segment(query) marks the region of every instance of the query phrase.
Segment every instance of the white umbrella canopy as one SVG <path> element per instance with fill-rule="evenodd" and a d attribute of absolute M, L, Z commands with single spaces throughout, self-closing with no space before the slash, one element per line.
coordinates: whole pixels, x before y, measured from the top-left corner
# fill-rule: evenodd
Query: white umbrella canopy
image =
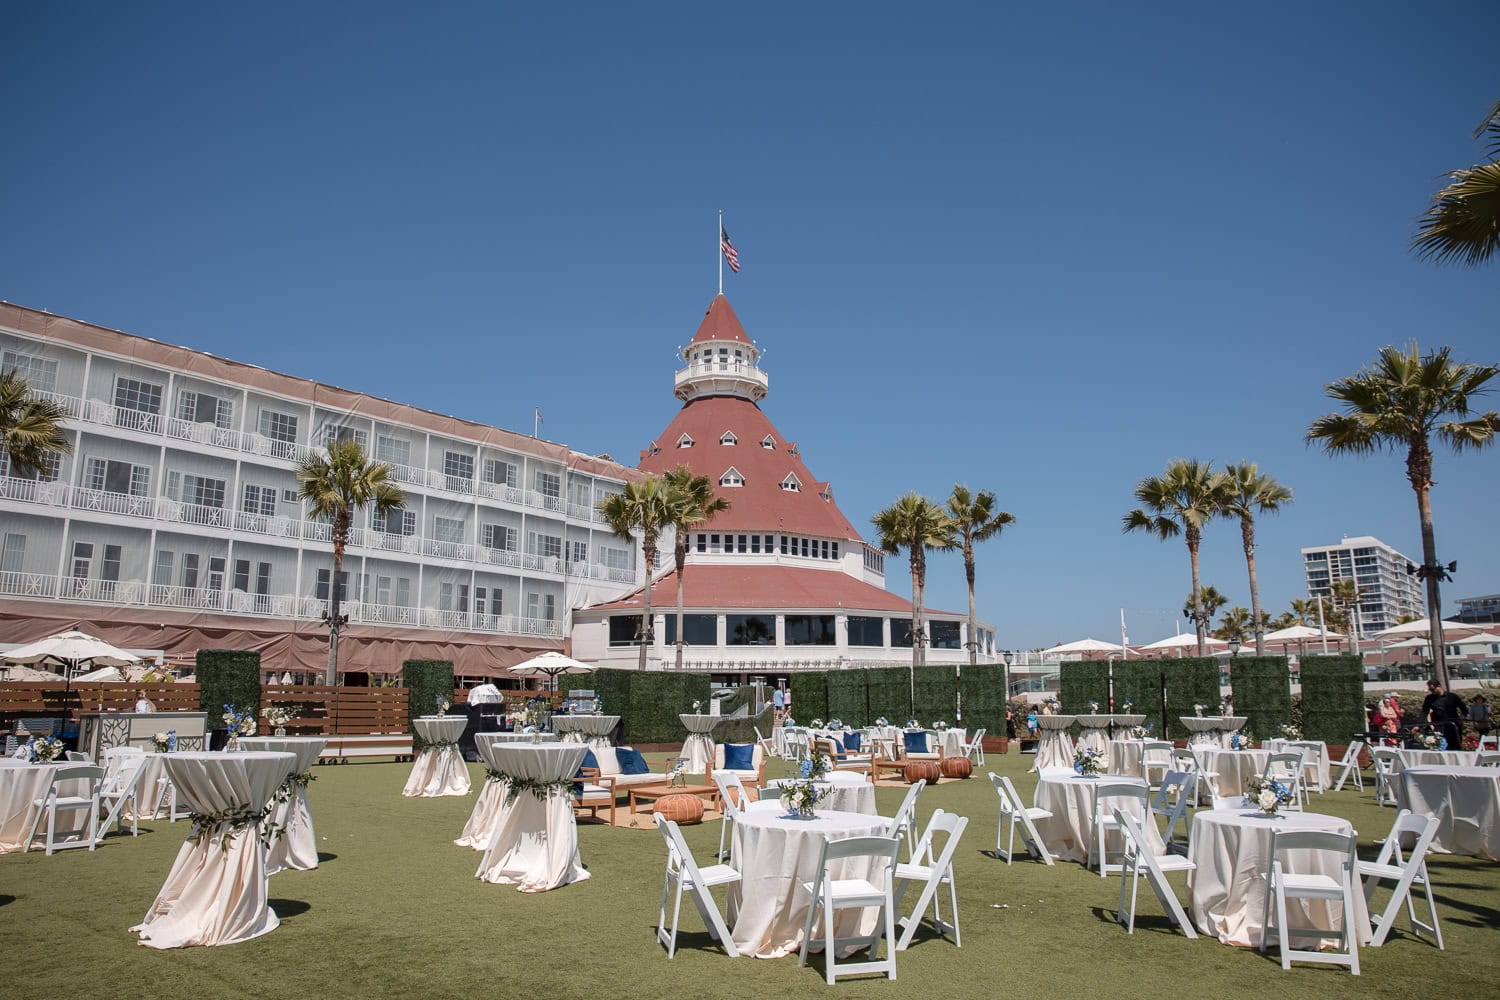
<path fill-rule="evenodd" d="M 1122 647 L 1117 643 L 1110 643 L 1090 638 L 1062 644 L 1042 650 L 1043 654 L 1057 654 L 1099 652 L 1122 652 Z"/>
<path fill-rule="evenodd" d="M 1445 636 L 1444 640 L 1445 644 L 1459 646 L 1476 646 L 1500 643 L 1500 635 L 1483 632 L 1451 640 Z"/>
<path fill-rule="evenodd" d="M 1387 645 L 1386 650 L 1412 649 L 1425 648 L 1430 645 L 1430 640 L 1423 637 L 1417 636 Z"/>
<path fill-rule="evenodd" d="M 503 703 L 504 699 L 497 686 L 491 683 L 483 683 L 471 688 L 468 693 L 468 703 L 472 705 Z"/>
<path fill-rule="evenodd" d="M 1173 636 L 1139 647 L 1140 649 L 1153 650 L 1164 650 L 1197 647 L 1197 636 L 1193 633 L 1180 633 Z M 1211 636 L 1205 638 L 1205 645 L 1209 646 L 1228 647 L 1228 642 Z"/>
<path fill-rule="evenodd" d="M 1430 618 L 1423 618 L 1388 628 L 1374 634 L 1373 638 L 1379 639 L 1404 638 L 1415 636 L 1426 636 L 1430 634 Z M 1477 631 L 1480 627 L 1455 621 L 1444 620 L 1441 624 L 1444 632 L 1454 631 L 1467 632 Z"/>
<path fill-rule="evenodd" d="M 123 682 L 126 678 L 119 668 L 112 666 L 107 666 L 73 677 L 74 682 Z"/>
<path fill-rule="evenodd" d="M 1346 637 L 1334 632 L 1302 625 L 1295 625 L 1287 628 L 1278 630 L 1266 634 L 1262 637 L 1265 642 L 1281 643 L 1299 642 L 1324 638 L 1335 639 L 1342 639 Z"/>
<path fill-rule="evenodd" d="M 60 682 L 64 679 L 56 673 L 23 665 L 8 666 L 0 669 L 6 679 L 12 681 L 47 681 Z"/>
<path fill-rule="evenodd" d="M 596 668 L 555 651 L 548 651 L 510 668 L 509 672 L 514 676 L 546 676 L 553 679 L 560 675 L 593 672 Z"/>
<path fill-rule="evenodd" d="M 47 662 L 58 663 L 74 663 L 87 662 L 96 666 L 124 666 L 142 663 L 141 658 L 81 631 L 67 631 L 15 648 L 5 655 L 5 659 L 12 663 L 34 664 Z"/>

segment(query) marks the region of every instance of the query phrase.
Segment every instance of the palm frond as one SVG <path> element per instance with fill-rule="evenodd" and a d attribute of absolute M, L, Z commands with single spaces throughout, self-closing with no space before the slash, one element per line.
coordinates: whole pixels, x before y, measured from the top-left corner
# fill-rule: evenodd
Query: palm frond
<path fill-rule="evenodd" d="M 1419 229 L 1410 249 L 1418 256 L 1432 259 L 1438 263 L 1456 262 L 1473 266 L 1487 262 L 1500 248 L 1500 163 L 1489 163 L 1451 172 L 1451 182 L 1435 194 L 1433 203 L 1419 220 Z"/>

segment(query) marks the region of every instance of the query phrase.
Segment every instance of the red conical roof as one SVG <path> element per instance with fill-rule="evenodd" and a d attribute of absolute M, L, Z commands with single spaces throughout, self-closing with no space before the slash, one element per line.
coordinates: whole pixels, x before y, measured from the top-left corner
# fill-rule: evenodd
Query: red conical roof
<path fill-rule="evenodd" d="M 709 341 L 733 341 L 747 344 L 751 343 L 728 300 L 721 291 L 712 301 L 699 328 L 690 343 L 694 344 Z"/>

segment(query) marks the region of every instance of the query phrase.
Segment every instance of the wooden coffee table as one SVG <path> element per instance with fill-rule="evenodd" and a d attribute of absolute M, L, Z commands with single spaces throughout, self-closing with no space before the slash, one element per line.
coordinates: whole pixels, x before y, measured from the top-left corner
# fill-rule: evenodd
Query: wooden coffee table
<path fill-rule="evenodd" d="M 718 808 L 718 788 L 713 785 L 685 785 L 673 786 L 668 784 L 633 786 L 628 789 L 630 813 L 635 814 L 638 810 L 638 800 L 652 802 L 671 794 L 690 794 L 707 799 L 714 808 Z"/>

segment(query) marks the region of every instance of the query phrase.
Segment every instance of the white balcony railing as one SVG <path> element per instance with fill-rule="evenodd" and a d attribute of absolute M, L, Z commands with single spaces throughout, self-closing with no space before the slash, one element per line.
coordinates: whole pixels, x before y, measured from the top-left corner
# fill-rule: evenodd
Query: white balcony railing
<path fill-rule="evenodd" d="M 234 430 L 220 427 L 211 423 L 172 418 L 166 421 L 166 436 L 174 438 L 234 451 L 241 450 L 240 433 Z"/>
<path fill-rule="evenodd" d="M 235 530 L 284 538 L 301 539 L 303 532 L 303 522 L 292 518 L 252 513 L 241 511 L 235 514 Z"/>
<path fill-rule="evenodd" d="M 55 481 L 42 481 L 12 477 L 0 478 L 0 500 L 8 500 L 47 505 L 65 505 L 68 501 L 69 490 L 65 484 Z"/>
<path fill-rule="evenodd" d="M 391 478 L 404 483 L 420 485 L 427 485 L 427 470 L 403 464 L 386 462 L 391 471 Z"/>
<path fill-rule="evenodd" d="M 102 490 L 75 488 L 72 491 L 72 506 L 78 509 L 133 517 L 152 518 L 156 512 L 154 501 L 149 497 L 115 493 Z"/>
<path fill-rule="evenodd" d="M 473 546 L 466 543 L 458 543 L 433 539 L 423 539 L 422 544 L 422 550 L 423 554 L 440 558 L 463 561 L 472 561 L 472 554 Z"/>
<path fill-rule="evenodd" d="M 53 392 L 33 390 L 32 396 L 49 401 L 61 407 L 69 417 L 77 418 L 81 417 L 84 411 L 84 401 L 78 397 L 69 396 Z"/>
<path fill-rule="evenodd" d="M 522 554 L 518 551 L 480 546 L 476 550 L 477 560 L 493 565 L 517 568 L 521 568 L 523 564 Z"/>
<path fill-rule="evenodd" d="M 525 495 L 525 505 L 561 513 L 566 508 L 562 497 L 543 493 L 533 490 L 526 490 Z"/>
<path fill-rule="evenodd" d="M 137 581 L 121 581 L 68 577 L 62 577 L 61 582 L 60 593 L 63 598 L 99 603 L 118 604 L 144 604 L 145 592 L 145 585 Z"/>
<path fill-rule="evenodd" d="M 43 598 L 51 598 L 57 596 L 57 578 L 50 575 L 12 571 L 0 572 L 0 592 L 8 596 Z"/>
<path fill-rule="evenodd" d="M 160 498 L 156 506 L 156 515 L 159 519 L 176 523 L 190 524 L 207 527 L 223 528 L 228 525 L 230 512 L 221 507 L 207 506 Z"/>
<path fill-rule="evenodd" d="M 473 495 L 475 491 L 475 482 L 472 478 L 445 474 L 437 471 L 429 471 L 427 478 L 427 485 L 436 488 L 459 494 Z"/>
<path fill-rule="evenodd" d="M 300 463 L 320 452 L 300 444 L 271 439 L 256 433 L 247 433 L 241 436 L 240 448 L 245 452 L 286 462 Z"/>
<path fill-rule="evenodd" d="M 226 605 L 225 591 L 154 584 L 149 589 L 149 602 L 152 606 L 197 610 L 224 610 Z"/>
<path fill-rule="evenodd" d="M 522 505 L 525 501 L 524 491 L 517 487 L 504 484 L 480 481 L 476 486 L 478 495 L 490 499 L 497 499 L 511 504 Z"/>

